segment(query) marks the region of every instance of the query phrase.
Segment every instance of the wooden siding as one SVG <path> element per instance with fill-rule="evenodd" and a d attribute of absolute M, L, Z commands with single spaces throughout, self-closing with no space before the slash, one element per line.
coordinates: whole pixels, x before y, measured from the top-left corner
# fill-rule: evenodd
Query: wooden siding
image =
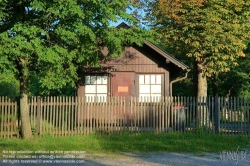
<path fill-rule="evenodd" d="M 162 96 L 166 96 L 165 97 L 169 96 L 169 87 L 170 79 L 169 81 L 170 76 L 169 71 L 170 64 L 166 62 L 166 58 L 162 56 L 161 55 L 145 45 L 142 47 L 134 46 L 126 47 L 124 51 L 121 55 L 120 57 L 112 58 L 108 59 L 107 61 L 102 64 L 105 66 L 112 66 L 111 72 L 111 76 L 116 74 L 118 72 L 125 77 L 127 77 L 125 72 L 130 72 L 128 73 L 134 72 L 135 80 L 134 88 L 137 89 L 138 87 L 138 81 L 136 81 L 138 76 L 137 74 L 160 74 L 163 76 L 162 79 L 162 86 L 163 84 L 162 92 Z M 116 91 L 117 86 L 113 87 L 113 85 L 117 83 L 112 84 L 112 78 L 111 81 L 111 91 Z M 130 96 L 138 96 L 138 92 L 139 91 L 135 90 L 135 94 Z M 113 96 L 117 94 L 111 92 Z M 125 84 L 120 84 L 123 85 Z"/>
<path fill-rule="evenodd" d="M 148 51 L 142 48 L 134 46 L 135 47 L 126 47 L 124 51 L 121 55 L 120 57 L 115 58 L 111 58 L 103 64 L 107 66 L 111 66 L 113 67 L 112 71 L 133 71 L 139 73 L 163 73 L 168 72 L 168 70 L 165 58 L 159 55 L 155 52 L 153 52 L 149 50 Z"/>
<path fill-rule="evenodd" d="M 130 83 L 127 81 L 132 81 L 130 78 L 132 73 L 134 73 L 134 88 L 131 83 L 128 85 L 132 91 L 129 92 L 130 96 L 138 96 L 138 93 L 139 92 L 132 90 L 138 88 L 138 84 L 136 84 L 136 80 L 139 74 L 159 74 L 163 75 L 162 80 L 163 80 L 162 85 L 163 85 L 162 92 L 162 96 L 165 97 L 169 96 L 169 90 L 170 76 L 169 69 L 170 67 L 175 68 L 175 66 L 170 66 L 174 64 L 166 63 L 166 58 L 146 45 L 142 47 L 134 46 L 126 47 L 120 57 L 110 58 L 102 62 L 103 69 L 100 69 L 100 71 L 92 69 L 92 74 L 98 74 L 105 73 L 109 74 L 109 90 L 108 95 L 115 96 L 128 96 L 124 93 L 120 95 L 120 94 L 116 92 L 118 87 L 116 86 L 126 86 L 125 82 Z M 80 82 L 78 89 L 78 96 L 85 96 L 84 80 Z M 112 78 L 120 71 L 119 80 Z M 103 51 L 103 55 L 107 55 L 107 49 Z M 124 80 L 124 83 L 120 81 L 120 85 L 116 85 L 120 80 Z M 85 74 L 91 74 L 91 70 L 87 70 L 89 71 Z M 84 74 L 80 77 L 84 78 Z M 127 78 L 130 80 L 126 81 L 126 79 Z M 175 69 L 178 71 L 181 69 Z M 108 69 L 104 72 L 103 70 Z"/>

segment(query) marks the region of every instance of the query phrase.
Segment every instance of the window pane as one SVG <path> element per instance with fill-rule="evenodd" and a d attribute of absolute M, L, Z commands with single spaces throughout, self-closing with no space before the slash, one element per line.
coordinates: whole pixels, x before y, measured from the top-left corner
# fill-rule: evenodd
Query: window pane
<path fill-rule="evenodd" d="M 90 76 L 85 76 L 85 84 L 90 84 Z"/>
<path fill-rule="evenodd" d="M 145 75 L 145 84 L 150 84 L 150 75 Z"/>
<path fill-rule="evenodd" d="M 96 93 L 96 85 L 85 85 L 85 93 Z"/>
<path fill-rule="evenodd" d="M 156 75 L 156 84 L 161 84 L 161 75 Z"/>
<path fill-rule="evenodd" d="M 102 84 L 102 76 L 97 76 L 96 84 L 97 83 L 98 84 Z"/>
<path fill-rule="evenodd" d="M 96 76 L 91 76 L 91 84 L 96 84 Z"/>
<path fill-rule="evenodd" d="M 139 84 L 144 84 L 144 75 L 139 75 Z"/>
<path fill-rule="evenodd" d="M 85 94 L 86 100 L 88 102 L 94 101 L 93 102 L 97 99 L 96 98 L 95 94 Z"/>
<path fill-rule="evenodd" d="M 106 102 L 107 95 L 105 94 L 97 94 L 98 101 L 101 102 Z"/>
<path fill-rule="evenodd" d="M 139 87 L 139 91 L 140 95 L 141 93 L 145 94 L 146 93 L 150 93 L 150 85 L 140 85 Z"/>
<path fill-rule="evenodd" d="M 155 75 L 151 75 L 151 84 L 155 84 Z"/>
<path fill-rule="evenodd" d="M 159 102 L 161 98 L 161 94 L 151 94 L 152 101 L 156 101 Z"/>
<path fill-rule="evenodd" d="M 97 93 L 107 93 L 107 85 L 97 85 Z"/>
<path fill-rule="evenodd" d="M 151 93 L 161 93 L 161 85 L 151 85 Z"/>
<path fill-rule="evenodd" d="M 102 84 L 107 84 L 107 76 L 102 76 Z"/>
<path fill-rule="evenodd" d="M 139 97 L 139 101 L 142 102 L 150 101 L 150 94 L 140 94 Z"/>

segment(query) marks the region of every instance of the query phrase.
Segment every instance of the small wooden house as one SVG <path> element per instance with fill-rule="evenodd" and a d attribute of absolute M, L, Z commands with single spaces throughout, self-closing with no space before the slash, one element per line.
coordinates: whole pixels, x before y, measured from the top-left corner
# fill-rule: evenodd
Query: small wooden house
<path fill-rule="evenodd" d="M 83 103 L 78 107 L 77 118 L 78 125 L 87 128 L 90 126 L 103 130 L 110 127 L 124 127 L 124 125 L 128 127 L 140 127 L 149 129 L 150 127 L 157 128 L 161 130 L 166 130 L 170 127 L 173 127 L 176 121 L 173 117 L 178 113 L 173 114 L 173 109 L 159 102 L 153 102 L 156 101 L 161 101 L 162 97 L 167 97 L 171 96 L 171 83 L 184 79 L 183 74 L 187 74 L 189 70 L 187 66 L 151 42 L 146 41 L 141 47 L 136 45 L 126 46 L 120 57 L 105 59 L 107 60 L 101 62 L 101 68 L 87 68 L 79 75 L 81 79 L 80 79 L 77 92 L 78 97 L 86 97 Z M 108 52 L 107 48 L 102 51 L 104 57 Z M 133 104 L 132 100 L 135 102 L 144 102 L 140 104 Z M 111 96 L 114 100 L 109 100 Z M 119 96 L 123 98 L 114 98 Z M 127 25 L 119 25 L 123 27 Z M 95 101 L 101 101 L 100 103 Z M 153 105 L 158 103 L 158 105 Z"/>
<path fill-rule="evenodd" d="M 145 96 L 150 97 L 168 97 L 170 94 L 170 82 L 180 76 L 184 73 L 188 71 L 188 66 L 187 66 L 151 42 L 145 41 L 142 47 L 135 45 L 130 46 L 125 48 L 123 52 L 120 57 L 115 58 L 111 58 L 102 63 L 102 68 L 94 69 L 96 68 L 91 68 L 80 74 L 81 80 L 79 84 L 77 93 L 79 97 L 86 96 L 86 97 L 91 96 L 103 97 L 104 96 L 131 96 L 140 97 L 140 98 Z"/>

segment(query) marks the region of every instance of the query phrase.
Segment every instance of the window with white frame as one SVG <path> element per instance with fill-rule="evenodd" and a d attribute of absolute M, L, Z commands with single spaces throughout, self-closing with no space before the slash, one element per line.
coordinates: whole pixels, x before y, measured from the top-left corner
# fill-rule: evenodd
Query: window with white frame
<path fill-rule="evenodd" d="M 139 94 L 140 100 L 145 101 L 143 100 L 150 97 L 156 100 L 160 100 L 160 98 L 162 95 L 162 75 L 160 74 L 140 74 L 139 77 Z"/>
<path fill-rule="evenodd" d="M 106 101 L 106 97 L 108 92 L 107 86 L 108 82 L 107 80 L 107 76 L 102 76 L 88 75 L 90 76 L 85 76 L 85 94 L 87 101 L 88 101 L 92 99 L 93 101 L 94 97 L 97 97 L 98 99 L 98 101 Z"/>

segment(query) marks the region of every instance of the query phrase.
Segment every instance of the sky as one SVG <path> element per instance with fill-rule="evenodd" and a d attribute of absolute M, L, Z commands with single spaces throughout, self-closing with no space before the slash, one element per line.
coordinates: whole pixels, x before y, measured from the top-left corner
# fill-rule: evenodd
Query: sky
<path fill-rule="evenodd" d="M 121 23 L 123 22 L 129 25 L 129 23 L 124 20 L 119 20 L 116 22 L 110 22 L 110 26 L 117 26 Z M 142 10 L 138 11 L 142 13 L 139 13 L 144 17 L 145 16 L 145 12 Z M 127 13 L 132 13 L 133 11 L 133 7 L 132 9 L 127 9 L 127 11 L 126 9 Z M 143 27 L 144 27 L 144 26 L 143 25 Z"/>

